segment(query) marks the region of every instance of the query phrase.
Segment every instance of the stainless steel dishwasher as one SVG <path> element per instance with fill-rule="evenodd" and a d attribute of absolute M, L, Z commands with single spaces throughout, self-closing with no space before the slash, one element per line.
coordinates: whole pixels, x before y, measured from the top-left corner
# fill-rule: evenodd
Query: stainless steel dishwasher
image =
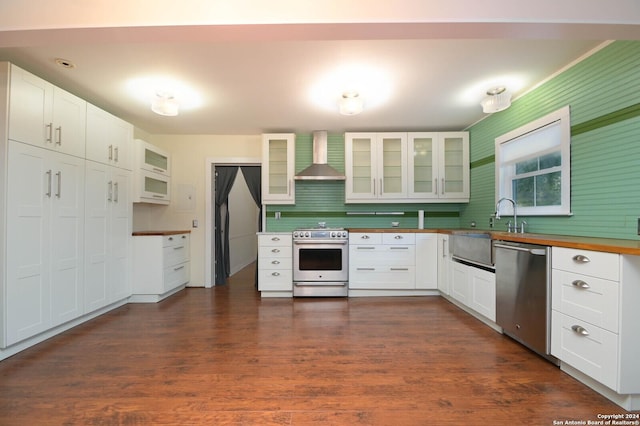
<path fill-rule="evenodd" d="M 521 343 L 545 358 L 557 364 L 557 359 L 550 355 L 550 318 L 551 314 L 550 291 L 550 248 L 546 246 L 502 241 L 494 241 L 496 277 L 496 323 L 503 328 L 504 333 Z"/>

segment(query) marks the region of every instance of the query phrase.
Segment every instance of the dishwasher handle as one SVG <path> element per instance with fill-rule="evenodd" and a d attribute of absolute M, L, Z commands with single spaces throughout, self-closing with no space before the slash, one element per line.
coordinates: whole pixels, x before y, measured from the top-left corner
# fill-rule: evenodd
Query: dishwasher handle
<path fill-rule="evenodd" d="M 493 243 L 495 248 L 500 248 L 513 250 L 527 252 L 533 255 L 545 256 L 548 252 L 544 249 L 539 249 L 537 248 L 531 249 L 523 247 L 509 245 L 497 243 Z"/>

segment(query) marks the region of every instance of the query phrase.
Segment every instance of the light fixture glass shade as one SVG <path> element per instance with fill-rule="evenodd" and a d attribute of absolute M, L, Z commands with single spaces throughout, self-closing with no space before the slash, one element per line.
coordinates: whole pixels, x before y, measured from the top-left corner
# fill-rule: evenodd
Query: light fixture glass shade
<path fill-rule="evenodd" d="M 171 95 L 162 93 L 157 93 L 151 104 L 151 109 L 154 113 L 165 116 L 177 116 L 179 111 L 179 105 L 175 98 Z"/>
<path fill-rule="evenodd" d="M 357 93 L 345 93 L 340 100 L 340 114 L 345 115 L 357 115 L 363 111 L 363 102 Z"/>
<path fill-rule="evenodd" d="M 511 94 L 508 92 L 503 90 L 502 92 L 496 93 L 487 92 L 487 96 L 481 101 L 481 105 L 484 113 L 493 113 L 501 111 L 507 109 L 511 104 Z"/>

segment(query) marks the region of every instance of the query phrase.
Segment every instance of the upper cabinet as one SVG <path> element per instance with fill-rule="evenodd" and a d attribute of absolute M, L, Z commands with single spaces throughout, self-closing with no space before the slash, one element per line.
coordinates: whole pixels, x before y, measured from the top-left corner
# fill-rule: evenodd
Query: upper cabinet
<path fill-rule="evenodd" d="M 432 133 L 408 133 L 408 197 L 420 201 L 469 202 L 469 140 L 467 132 L 446 132 Z"/>
<path fill-rule="evenodd" d="M 87 102 L 11 64 L 9 119 L 9 139 L 18 141 L 83 158 L 85 157 L 86 123 L 86 116 Z"/>
<path fill-rule="evenodd" d="M 390 202 L 469 202 L 469 141 L 467 132 L 446 132 L 442 133 L 345 133 L 345 166 L 346 172 L 345 203 Z"/>
<path fill-rule="evenodd" d="M 345 138 L 345 171 L 346 177 L 345 198 L 347 203 L 352 203 L 388 200 L 397 202 L 407 197 L 407 133 L 346 133 Z"/>
<path fill-rule="evenodd" d="M 295 171 L 295 134 L 263 134 L 262 141 L 262 204 L 295 204 L 295 198 L 294 173 Z"/>
<path fill-rule="evenodd" d="M 129 170 L 132 170 L 133 164 L 133 126 L 126 122 L 88 103 L 87 108 L 87 121 L 86 136 L 87 134 L 86 155 L 87 159 Z"/>
<path fill-rule="evenodd" d="M 171 180 L 170 176 L 171 166 L 171 158 L 169 153 L 143 140 L 135 139 L 136 163 L 134 169 L 134 202 L 158 204 L 169 204 L 171 199 Z"/>

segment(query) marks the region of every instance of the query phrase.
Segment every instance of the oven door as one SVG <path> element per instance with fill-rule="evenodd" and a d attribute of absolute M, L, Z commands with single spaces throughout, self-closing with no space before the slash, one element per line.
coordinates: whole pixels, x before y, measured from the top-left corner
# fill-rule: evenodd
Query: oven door
<path fill-rule="evenodd" d="M 348 282 L 348 241 L 344 241 L 329 241 L 325 242 L 315 241 L 293 241 L 293 282 Z"/>

